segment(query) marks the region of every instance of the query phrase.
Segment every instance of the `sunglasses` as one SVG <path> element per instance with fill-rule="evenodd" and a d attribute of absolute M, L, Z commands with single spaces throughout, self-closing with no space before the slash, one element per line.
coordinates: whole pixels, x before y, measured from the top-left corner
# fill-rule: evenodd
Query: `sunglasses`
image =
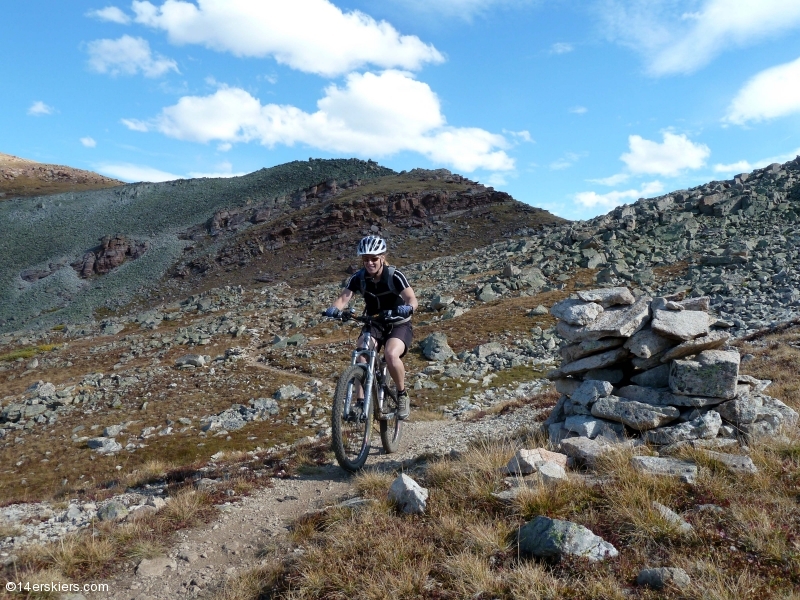
<path fill-rule="evenodd" d="M 367 256 L 366 255 L 362 256 L 363 263 L 374 263 L 379 261 L 381 257 L 379 256 Z"/>

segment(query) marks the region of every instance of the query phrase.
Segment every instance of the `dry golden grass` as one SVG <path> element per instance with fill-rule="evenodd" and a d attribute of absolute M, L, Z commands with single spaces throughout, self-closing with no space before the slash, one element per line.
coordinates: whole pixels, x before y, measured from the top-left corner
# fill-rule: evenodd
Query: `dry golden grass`
<path fill-rule="evenodd" d="M 279 563 L 271 562 L 262 566 L 228 578 L 223 584 L 221 589 L 213 596 L 214 600 L 249 600 L 259 597 L 263 590 L 268 590 L 273 586 L 281 567 Z"/>
<path fill-rule="evenodd" d="M 0 524 L 0 540 L 9 537 L 14 537 L 20 534 L 22 531 L 19 527 L 11 525 L 5 524 Z"/>
<path fill-rule="evenodd" d="M 122 484 L 126 487 L 136 487 L 164 479 L 168 472 L 176 468 L 177 465 L 158 459 L 148 461 L 131 472 L 125 474 L 122 479 Z"/>
<path fill-rule="evenodd" d="M 52 591 L 52 585 L 67 584 L 73 583 L 70 579 L 66 577 L 57 568 L 49 568 L 32 574 L 19 582 L 29 589 L 24 592 L 24 597 L 21 592 L 10 593 L 6 592 L 4 588 L 0 588 L 0 599 L 24 598 L 34 600 L 55 600 L 65 597 L 60 591 Z M 15 579 L 9 579 L 9 581 L 18 581 Z"/>
<path fill-rule="evenodd" d="M 188 528 L 199 524 L 208 518 L 213 511 L 211 498 L 206 492 L 191 490 L 184 490 L 173 496 L 163 509 L 158 514 L 160 519 L 168 523 L 173 530 Z"/>
<path fill-rule="evenodd" d="M 358 472 L 353 478 L 353 485 L 358 495 L 368 498 L 378 499 L 384 497 L 387 489 L 388 489 L 395 477 L 390 473 L 373 469 L 367 468 Z"/>
<path fill-rule="evenodd" d="M 751 354 L 756 358 L 748 362 L 744 362 L 741 367 L 741 372 L 763 379 L 768 379 L 773 382 L 767 390 L 768 394 L 781 400 L 796 410 L 800 409 L 800 355 L 800 324 L 786 330 L 761 336 L 757 339 L 746 342 L 736 343 L 742 354 Z"/>
<path fill-rule="evenodd" d="M 436 460 L 412 476 L 430 491 L 425 516 L 402 516 L 385 501 L 393 476 L 371 470 L 355 478 L 359 493 L 377 501 L 354 509 L 333 509 L 299 520 L 294 540 L 306 549 L 305 555 L 272 564 L 260 592 L 272 598 L 525 598 L 616 599 L 639 597 L 647 600 L 689 598 L 796 598 L 800 580 L 800 512 L 796 499 L 800 481 L 800 455 L 794 437 L 776 444 L 769 440 L 751 444 L 751 455 L 761 471 L 753 476 L 735 476 L 694 449 L 681 455 L 701 463 L 702 470 L 696 485 L 642 474 L 630 467 L 631 451 L 606 456 L 597 467 L 597 483 L 587 484 L 578 475 L 556 485 L 528 484 L 510 504 L 499 501 L 491 493 L 504 488 L 502 468 L 520 445 L 534 447 L 540 438 L 477 441 L 460 456 Z M 594 564 L 574 558 L 553 565 L 518 556 L 514 541 L 518 527 L 538 514 L 578 522 L 615 545 L 621 553 L 618 558 Z M 640 569 L 657 566 L 682 566 L 693 580 L 689 588 L 657 591 L 632 586 Z M 670 507 L 693 525 L 692 534 L 682 533 L 653 508 L 653 500 Z M 712 503 L 719 511 L 700 511 L 698 507 Z"/>
<path fill-rule="evenodd" d="M 113 541 L 103 536 L 83 535 L 65 537 L 58 542 L 42 546 L 30 546 L 22 556 L 22 563 L 36 565 L 39 569 L 31 569 L 30 572 L 40 572 L 46 569 L 55 569 L 71 578 L 93 578 L 98 577 L 105 573 L 108 565 L 118 558 L 117 549 Z"/>
<path fill-rule="evenodd" d="M 178 492 L 159 513 L 146 516 L 132 523 L 126 522 L 119 524 L 104 522 L 95 524 L 92 528 L 64 538 L 58 542 L 27 547 L 21 554 L 18 564 L 19 577 L 27 577 L 53 569 L 72 579 L 83 581 L 101 578 L 110 575 L 126 560 L 136 560 L 164 555 L 176 530 L 199 525 L 209 520 L 216 512 L 212 498 L 206 493 L 190 490 Z"/>

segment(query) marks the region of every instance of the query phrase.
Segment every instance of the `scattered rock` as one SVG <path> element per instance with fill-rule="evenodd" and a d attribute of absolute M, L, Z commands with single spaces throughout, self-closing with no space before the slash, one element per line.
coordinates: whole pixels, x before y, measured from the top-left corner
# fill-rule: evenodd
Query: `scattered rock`
<path fill-rule="evenodd" d="M 390 487 L 388 497 L 390 501 L 395 503 L 401 511 L 407 514 L 423 514 L 426 509 L 428 494 L 428 490 L 420 486 L 410 477 L 402 473 L 400 476 L 396 478 Z"/>
<path fill-rule="evenodd" d="M 174 571 L 177 570 L 177 564 L 174 559 L 167 557 L 159 557 L 151 559 L 143 559 L 136 568 L 136 575 L 141 578 L 145 578 L 162 577 L 167 569 Z"/>
<path fill-rule="evenodd" d="M 424 356 L 430 360 L 442 362 L 451 358 L 456 355 L 448 345 L 446 335 L 440 332 L 435 332 L 426 337 L 420 344 Z"/>
<path fill-rule="evenodd" d="M 614 546 L 594 534 L 584 526 L 572 522 L 549 518 L 544 516 L 538 516 L 520 528 L 518 535 L 518 545 L 520 553 L 557 561 L 566 556 L 573 556 L 587 558 L 592 562 L 600 561 L 617 556 L 618 552 Z"/>
<path fill-rule="evenodd" d="M 685 589 L 691 584 L 691 580 L 687 573 L 682 568 L 668 567 L 663 567 L 659 568 L 654 568 L 644 569 L 639 572 L 636 582 L 638 586 L 645 586 L 659 591 L 673 587 L 680 589 Z"/>
<path fill-rule="evenodd" d="M 672 458 L 645 456 L 635 456 L 631 457 L 631 465 L 637 470 L 649 475 L 662 476 L 674 476 L 687 483 L 693 483 L 697 477 L 698 471 L 697 465 L 691 462 Z"/>

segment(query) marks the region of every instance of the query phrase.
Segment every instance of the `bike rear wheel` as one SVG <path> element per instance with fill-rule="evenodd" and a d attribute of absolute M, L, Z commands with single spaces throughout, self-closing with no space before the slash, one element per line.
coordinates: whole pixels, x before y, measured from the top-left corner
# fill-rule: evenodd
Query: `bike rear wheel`
<path fill-rule="evenodd" d="M 340 466 L 347 471 L 355 472 L 362 468 L 366 461 L 369 453 L 372 424 L 372 415 L 364 412 L 364 403 L 358 401 L 357 389 L 360 385 L 363 390 L 366 379 L 366 369 L 358 365 L 350 365 L 339 378 L 334 396 L 332 415 L 332 448 Z M 350 408 L 349 414 L 345 414 L 345 408 L 349 400 Z"/>
<path fill-rule="evenodd" d="M 403 426 L 403 421 L 397 417 L 398 407 L 396 388 L 392 379 L 387 376 L 387 385 L 384 386 L 384 412 L 394 414 L 390 419 L 379 421 L 379 428 L 382 445 L 387 454 L 393 453 L 397 451 L 402 434 Z"/>

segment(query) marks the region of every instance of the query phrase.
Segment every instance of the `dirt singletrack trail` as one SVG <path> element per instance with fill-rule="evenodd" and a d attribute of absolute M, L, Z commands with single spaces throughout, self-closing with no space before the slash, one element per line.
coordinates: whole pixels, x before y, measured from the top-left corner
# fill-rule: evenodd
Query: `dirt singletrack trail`
<path fill-rule="evenodd" d="M 110 598 L 116 600 L 168 599 L 183 597 L 210 597 L 227 578 L 259 565 L 265 552 L 286 545 L 287 531 L 293 520 L 305 513 L 327 507 L 353 496 L 352 476 L 333 463 L 287 479 L 271 479 L 269 487 L 259 489 L 235 504 L 223 505 L 218 518 L 203 527 L 177 532 L 174 545 L 167 554 L 174 559 L 175 569 L 167 568 L 160 577 L 144 577 L 128 572 L 108 581 L 109 593 L 90 595 L 86 598 Z M 373 444 L 366 468 L 396 471 L 402 464 L 430 450 L 430 439 L 442 437 L 442 431 L 456 423 L 449 421 L 406 422 L 400 450 L 392 455 L 383 454 L 377 432 L 373 437 Z"/>

